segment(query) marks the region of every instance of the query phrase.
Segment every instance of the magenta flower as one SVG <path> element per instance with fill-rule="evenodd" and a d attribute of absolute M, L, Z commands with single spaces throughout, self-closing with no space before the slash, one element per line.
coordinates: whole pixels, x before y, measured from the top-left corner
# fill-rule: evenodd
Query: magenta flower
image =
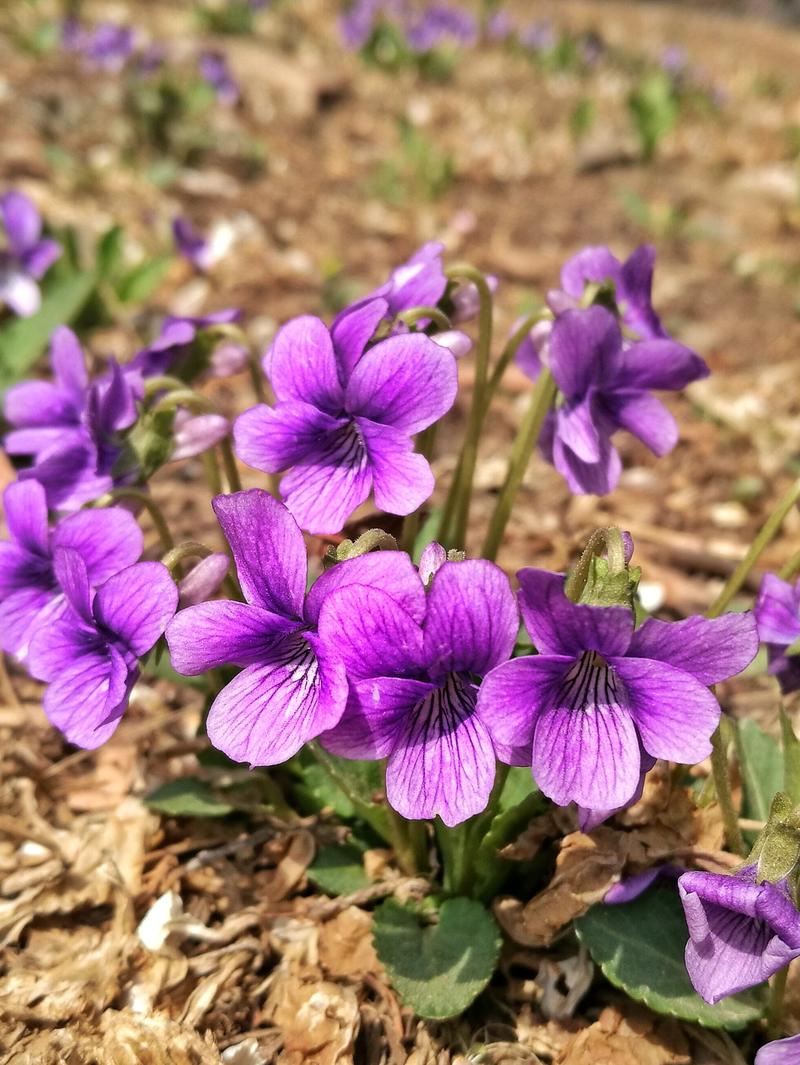
<path fill-rule="evenodd" d="M 432 3 L 420 18 L 409 27 L 407 36 L 408 44 L 411 50 L 418 53 L 425 53 L 446 44 L 470 46 L 476 42 L 478 34 L 478 23 L 471 13 L 445 3 Z"/>
<path fill-rule="evenodd" d="M 709 374 L 704 360 L 683 345 L 666 338 L 644 340 L 625 347 L 616 317 L 600 305 L 581 310 L 566 310 L 555 319 L 548 339 L 540 332 L 538 351 L 535 340 L 524 350 L 522 368 L 535 377 L 536 359 L 541 356 L 544 342 L 551 370 L 564 401 L 547 417 L 541 441 L 543 454 L 564 477 L 573 493 L 605 494 L 614 489 L 621 472 L 621 460 L 610 439 L 617 429 L 628 429 L 659 456 L 669 452 L 677 443 L 678 431 L 675 420 L 661 402 L 650 394 L 650 389 L 675 390 Z"/>
<path fill-rule="evenodd" d="M 587 283 L 613 283 L 623 325 L 641 339 L 654 339 L 667 337 L 662 324 L 652 305 L 651 293 L 656 251 L 652 245 L 642 245 L 623 263 L 605 246 L 585 247 L 563 266 L 561 274 L 562 290 L 548 293 L 548 302 L 556 313 L 576 307 L 582 297 Z"/>
<path fill-rule="evenodd" d="M 485 809 L 494 780 L 496 764 L 493 730 L 476 701 L 478 679 L 510 656 L 518 630 L 518 615 L 508 580 L 498 567 L 484 559 L 446 563 L 435 549 L 425 559 L 425 578 L 431 580 L 427 597 L 419 574 L 410 577 L 404 604 L 381 588 L 351 587 L 328 596 L 320 615 L 320 634 L 324 645 L 341 658 L 351 687 L 346 711 L 336 728 L 322 736 L 321 743 L 334 754 L 357 759 L 387 758 L 386 779 L 387 801 L 403 816 L 411 819 L 438 817 L 452 827 Z"/>
<path fill-rule="evenodd" d="M 762 983 L 800 954 L 800 914 L 791 898 L 786 881 L 756 883 L 757 865 L 741 867 L 733 876 L 694 871 L 684 873 L 678 884 L 690 936 L 685 955 L 687 969 L 693 986 L 707 1002 L 714 1004 L 722 998 Z"/>
<path fill-rule="evenodd" d="M 172 223 L 173 236 L 177 250 L 185 258 L 199 271 L 205 273 L 213 263 L 209 243 L 195 227 L 186 218 L 176 217 Z"/>
<path fill-rule="evenodd" d="M 789 693 L 800 689 L 800 656 L 786 653 L 800 638 L 800 579 L 793 584 L 782 580 L 774 574 L 765 574 L 762 580 L 754 610 L 760 639 L 767 647 L 769 664 L 768 671 L 777 677 L 782 691 Z"/>
<path fill-rule="evenodd" d="M 786 1038 L 770 1042 L 760 1048 L 755 1057 L 754 1065 L 798 1065 L 800 1061 L 800 1034 Z"/>
<path fill-rule="evenodd" d="M 110 738 L 126 708 L 130 692 L 139 675 L 138 661 L 153 648 L 176 609 L 179 593 L 165 566 L 158 562 L 137 562 L 106 580 L 93 595 L 86 563 L 75 548 L 59 547 L 54 552 L 54 570 L 69 607 L 53 621 L 36 628 L 29 647 L 29 669 L 35 677 L 49 683 L 42 703 L 47 717 L 71 743 L 93 750 Z"/>
<path fill-rule="evenodd" d="M 72 22 L 68 31 L 65 25 L 64 42 L 66 47 L 81 54 L 87 66 L 110 73 L 119 73 L 133 53 L 135 45 L 134 32 L 132 28 L 113 23 L 100 23 L 91 30 L 82 30 L 78 24 Z"/>
<path fill-rule="evenodd" d="M 278 401 L 274 408 L 261 404 L 243 413 L 234 424 L 235 451 L 244 462 L 267 473 L 290 469 L 280 485 L 287 506 L 302 527 L 313 533 L 339 533 L 351 513 L 373 492 L 378 509 L 404 516 L 419 507 L 433 492 L 434 478 L 427 459 L 413 451 L 412 436 L 442 417 L 454 402 L 458 382 L 454 355 L 422 334 L 401 334 L 366 347 L 386 311 L 386 300 L 375 299 L 339 316 L 330 331 L 320 319 L 306 315 L 292 320 L 280 329 L 263 363 Z"/>
<path fill-rule="evenodd" d="M 267 766 L 287 760 L 307 742 L 337 723 L 345 708 L 347 681 L 336 651 L 322 643 L 317 632 L 321 603 L 331 591 L 357 581 L 366 595 L 377 586 L 404 603 L 413 566 L 400 552 L 377 552 L 338 564 L 321 576 L 306 596 L 307 560 L 302 532 L 287 510 L 264 491 L 256 489 L 215 498 L 213 506 L 232 553 L 246 603 L 222 600 L 192 606 L 179 612 L 166 631 L 174 669 L 185 675 L 196 675 L 225 664 L 242 667 L 242 671 L 220 691 L 210 709 L 206 727 L 212 743 L 235 761 Z"/>
<path fill-rule="evenodd" d="M 574 802 L 586 811 L 613 811 L 631 804 L 641 786 L 642 775 L 658 757 L 692 765 L 711 754 L 710 738 L 720 719 L 721 708 L 707 686 L 739 673 L 754 657 L 758 648 L 755 621 L 751 614 L 730 614 L 712 621 L 697 616 L 672 624 L 650 619 L 635 633 L 633 612 L 629 608 L 577 605 L 565 596 L 563 575 L 525 568 L 519 572 L 519 600 L 525 626 L 539 653 L 500 665 L 485 678 L 478 695 L 478 708 L 493 736 L 499 759 L 513 765 L 530 765 L 541 791 L 560 806 Z"/>
<path fill-rule="evenodd" d="M 21 481 L 9 485 L 2 495 L 10 539 L 0 542 L 0 648 L 24 660 L 32 636 L 36 628 L 45 621 L 49 623 L 68 606 L 55 574 L 54 554 L 58 549 L 69 548 L 78 552 L 85 565 L 90 586 L 95 587 L 140 558 L 143 545 L 142 533 L 133 516 L 120 508 L 82 511 L 64 519 L 53 530 L 49 526 L 44 488 L 37 481 Z"/>
<path fill-rule="evenodd" d="M 230 72 L 226 58 L 223 53 L 216 51 L 206 51 L 199 56 L 198 63 L 200 73 L 203 79 L 213 90 L 218 100 L 228 106 L 235 106 L 241 96 L 240 87 Z"/>
<path fill-rule="evenodd" d="M 5 194 L 0 201 L 0 211 L 7 238 L 7 249 L 0 251 L 0 303 L 6 303 L 18 316 L 26 317 L 35 313 L 40 307 L 41 297 L 38 282 L 61 253 L 61 248 L 55 241 L 41 238 L 42 225 L 41 218 L 34 204 L 22 193 L 12 191 Z"/>
<path fill-rule="evenodd" d="M 142 378 L 167 374 L 193 380 L 197 373 L 197 367 L 192 365 L 193 347 L 195 342 L 205 329 L 236 322 L 242 314 L 237 308 L 227 308 L 201 317 L 183 317 L 167 316 L 162 324 L 160 334 L 150 345 L 139 351 L 124 368 L 127 376 L 132 379 L 137 375 Z"/>

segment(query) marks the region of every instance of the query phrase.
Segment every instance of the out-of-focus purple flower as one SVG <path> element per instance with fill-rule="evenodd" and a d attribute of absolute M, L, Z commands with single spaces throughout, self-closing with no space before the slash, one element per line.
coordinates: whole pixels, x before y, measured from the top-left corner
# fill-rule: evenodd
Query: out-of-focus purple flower
<path fill-rule="evenodd" d="M 548 51 L 555 47 L 558 38 L 552 23 L 543 20 L 539 20 L 520 28 L 518 34 L 518 40 L 525 47 L 537 52 Z"/>
<path fill-rule="evenodd" d="M 201 272 L 206 272 L 212 264 L 211 248 L 208 242 L 192 224 L 186 218 L 176 217 L 172 224 L 173 235 L 178 252 Z"/>
<path fill-rule="evenodd" d="M 690 936 L 685 955 L 686 965 L 692 984 L 703 999 L 713 1004 L 724 997 L 760 984 L 800 955 L 800 914 L 792 900 L 786 881 L 756 883 L 757 868 L 755 864 L 742 868 L 730 876 L 696 871 L 684 873 L 678 884 Z"/>
<path fill-rule="evenodd" d="M 176 412 L 173 426 L 174 438 L 174 449 L 171 457 L 171 461 L 178 461 L 193 457 L 213 447 L 228 435 L 230 428 L 227 418 L 219 414 L 209 413 L 196 415 L 183 408 L 179 408 Z"/>
<path fill-rule="evenodd" d="M 48 717 L 70 742 L 91 750 L 103 744 L 115 730 L 127 706 L 130 692 L 139 674 L 138 660 L 151 651 L 177 607 L 178 591 L 165 566 L 158 562 L 138 562 L 109 577 L 93 595 L 85 561 L 75 548 L 59 547 L 54 552 L 54 570 L 69 607 L 53 621 L 36 628 L 30 644 L 28 664 L 34 676 L 48 683 L 42 705 Z"/>
<path fill-rule="evenodd" d="M 552 331 L 553 321 L 545 319 L 535 324 L 528 333 L 518 348 L 515 357 L 515 362 L 531 380 L 536 381 L 543 367 L 549 366 L 549 343 Z M 519 328 L 520 322 L 516 322 L 512 332 Z"/>
<path fill-rule="evenodd" d="M 408 45 L 415 53 L 425 53 L 447 44 L 469 46 L 476 43 L 478 36 L 478 22 L 472 14 L 462 9 L 443 3 L 432 3 L 420 18 L 409 26 L 407 34 Z"/>
<path fill-rule="evenodd" d="M 77 35 L 72 35 L 76 50 L 82 55 L 87 66 L 111 73 L 117 73 L 123 68 L 133 53 L 135 45 L 135 36 L 132 28 L 112 23 L 101 23 L 90 31 L 79 31 Z"/>
<path fill-rule="evenodd" d="M 51 338 L 50 361 L 54 381 L 25 381 L 8 389 L 5 395 L 3 412 L 6 420 L 13 428 L 5 437 L 3 445 L 8 454 L 37 457 L 44 450 L 54 447 L 66 448 L 84 439 L 85 431 L 83 423 L 87 405 L 89 380 L 84 358 L 78 339 L 69 328 L 62 326 L 55 330 Z"/>
<path fill-rule="evenodd" d="M 635 633 L 633 612 L 627 607 L 604 607 L 573 603 L 564 593 L 564 576 L 535 569 L 523 569 L 519 572 L 521 616 L 539 655 L 518 658 L 497 667 L 485 679 L 478 695 L 478 707 L 494 739 L 499 759 L 512 765 L 529 765 L 542 792 L 560 806 L 575 802 L 582 810 L 613 812 L 632 803 L 640 789 L 643 775 L 660 758 L 692 765 L 710 755 L 710 738 L 720 718 L 720 706 L 707 687 L 740 672 L 754 657 L 759 646 L 753 614 L 729 614 L 714 620 L 694 617 L 672 624 L 650 619 Z"/>
<path fill-rule="evenodd" d="M 488 21 L 486 28 L 487 35 L 490 40 L 499 41 L 504 41 L 511 37 L 515 32 L 516 26 L 514 19 L 508 11 L 504 9 L 499 9 L 492 14 Z"/>
<path fill-rule="evenodd" d="M 773 574 L 765 574 L 762 580 L 755 608 L 755 612 L 760 640 L 767 646 L 769 664 L 768 671 L 777 677 L 782 691 L 786 693 L 800 690 L 800 655 L 786 653 L 800 638 L 800 579 L 792 585 Z"/>
<path fill-rule="evenodd" d="M 214 553 L 198 561 L 188 574 L 178 582 L 179 598 L 179 605 L 181 609 L 203 603 L 218 591 L 228 572 L 230 564 L 230 560 L 227 554 L 219 553 Z"/>
<path fill-rule="evenodd" d="M 670 338 L 660 337 L 624 346 L 621 331 L 613 313 L 597 305 L 581 310 L 568 310 L 556 317 L 546 347 L 551 371 L 564 401 L 548 415 L 541 439 L 542 452 L 564 477 L 573 493 L 605 494 L 613 490 L 621 472 L 621 460 L 610 439 L 615 431 L 626 428 L 658 455 L 667 454 L 677 443 L 678 431 L 674 418 L 659 400 L 650 394 L 650 389 L 676 390 L 710 373 L 699 355 Z M 544 348 L 534 348 L 523 353 L 522 367 L 535 369 Z"/>
<path fill-rule="evenodd" d="M 302 532 L 287 510 L 265 492 L 257 489 L 214 498 L 214 509 L 232 552 L 245 603 L 221 600 L 200 604 L 179 612 L 166 631 L 174 669 L 185 675 L 195 675 L 224 664 L 242 667 L 242 671 L 219 692 L 209 712 L 207 728 L 210 741 L 232 759 L 254 765 L 273 765 L 287 760 L 307 742 L 338 723 L 347 700 L 347 680 L 336 650 L 322 642 L 317 631 L 322 604 L 332 592 L 356 582 L 363 592 L 378 588 L 412 610 L 417 596 L 407 590 L 415 571 L 407 556 L 395 551 L 377 552 L 337 564 L 320 577 L 306 595 L 307 559 Z"/>
<path fill-rule="evenodd" d="M 148 76 L 157 72 L 165 63 L 168 53 L 166 46 L 158 43 L 151 43 L 142 50 L 137 58 L 136 65 L 136 71 L 143 76 Z"/>
<path fill-rule="evenodd" d="M 800 1034 L 770 1042 L 760 1048 L 755 1057 L 754 1065 L 800 1065 Z"/>
<path fill-rule="evenodd" d="M 659 879 L 665 878 L 675 880 L 685 872 L 684 868 L 668 864 L 655 866 L 626 878 L 613 885 L 607 892 L 602 901 L 607 905 L 615 905 L 627 903 L 637 898 Z"/>
<path fill-rule="evenodd" d="M 233 77 L 229 69 L 226 58 L 223 53 L 216 51 L 206 51 L 199 56 L 198 63 L 201 76 L 214 91 L 219 101 L 228 106 L 235 106 L 241 95 L 239 85 Z"/>
<path fill-rule="evenodd" d="M 324 746 L 335 754 L 354 759 L 386 759 L 386 799 L 402 816 L 413 819 L 439 817 L 450 827 L 484 810 L 495 778 L 496 760 L 493 729 L 476 700 L 477 680 L 510 656 L 517 634 L 518 614 L 507 578 L 498 567 L 484 559 L 441 563 L 434 573 L 426 597 L 419 574 L 410 576 L 405 606 L 379 588 L 351 587 L 329 595 L 320 613 L 320 635 L 325 646 L 341 658 L 351 687 L 346 709 L 337 727 L 320 738 Z"/>
<path fill-rule="evenodd" d="M 604 44 L 601 38 L 594 33 L 589 33 L 582 37 L 580 41 L 580 57 L 584 65 L 588 67 L 595 67 L 602 57 L 604 50 Z"/>
<path fill-rule="evenodd" d="M 6 234 L 7 247 L 0 251 L 0 303 L 6 303 L 18 316 L 27 317 L 36 312 L 42 303 L 38 282 L 61 253 L 61 248 L 55 241 L 41 238 L 42 225 L 41 218 L 34 204 L 22 193 L 10 191 L 0 199 L 0 210 Z"/>
<path fill-rule="evenodd" d="M 642 245 L 623 263 L 605 246 L 587 246 L 565 263 L 561 272 L 562 289 L 549 292 L 547 300 L 555 314 L 578 306 L 587 283 L 613 283 L 623 326 L 641 339 L 653 339 L 666 338 L 667 334 L 652 305 L 652 284 L 656 252 L 652 245 Z"/>
<path fill-rule="evenodd" d="M 246 346 L 232 342 L 222 342 L 213 352 L 210 361 L 210 367 L 211 375 L 215 377 L 227 377 L 241 372 L 247 367 L 249 356 Z"/>
<path fill-rule="evenodd" d="M 334 329 L 339 321 L 379 299 L 386 301 L 386 317 L 393 318 L 402 312 L 423 306 L 435 306 L 444 294 L 447 284 L 442 261 L 444 246 L 441 242 L 433 241 L 424 244 L 404 263 L 394 269 L 385 283 L 354 304 L 341 311 L 334 321 Z"/>
<path fill-rule="evenodd" d="M 43 487 L 37 481 L 19 481 L 8 486 L 2 496 L 10 540 L 0 542 L 0 648 L 20 659 L 25 658 L 32 635 L 39 625 L 51 621 L 66 608 L 66 601 L 57 580 L 54 567 L 54 553 L 61 548 L 71 548 L 79 553 L 85 564 L 90 585 L 95 587 L 139 559 L 143 545 L 142 533 L 133 516 L 121 508 L 85 510 L 64 519 L 51 530 L 48 524 L 47 504 Z"/>
<path fill-rule="evenodd" d="M 454 325 L 463 324 L 476 318 L 480 309 L 480 301 L 477 288 L 474 283 L 469 282 L 458 287 L 452 296 L 453 312 L 451 320 Z M 493 296 L 496 292 L 499 282 L 497 277 L 492 275 L 486 275 L 486 281 L 489 289 Z"/>
<path fill-rule="evenodd" d="M 426 546 L 421 555 L 418 569 L 421 581 L 426 588 L 428 586 L 433 577 L 447 560 L 447 552 L 443 546 L 437 542 L 432 542 Z"/>
<path fill-rule="evenodd" d="M 383 6 L 380 0 L 353 0 L 349 7 L 339 18 L 339 29 L 342 40 L 346 48 L 352 51 L 358 51 L 367 43 L 373 31 L 377 17 Z"/>
<path fill-rule="evenodd" d="M 470 337 L 465 333 L 455 330 L 450 330 L 439 333 L 432 334 L 431 338 L 434 342 L 450 351 L 457 358 L 462 358 L 472 349 L 473 343 Z"/>
<path fill-rule="evenodd" d="M 387 311 L 386 299 L 374 299 L 338 316 L 330 330 L 321 320 L 308 315 L 293 319 L 281 328 L 263 362 L 277 400 L 275 407 L 259 405 L 241 414 L 234 425 L 236 454 L 249 465 L 269 473 L 291 469 L 281 482 L 281 491 L 292 514 L 303 528 L 316 533 L 337 533 L 350 515 L 373 491 L 377 507 L 389 513 L 403 515 L 412 512 L 431 495 L 435 481 L 427 459 L 413 451 L 413 435 L 440 419 L 453 405 L 457 384 L 456 362 L 451 353 L 421 333 L 397 335 L 365 348 Z"/>
<path fill-rule="evenodd" d="M 193 344 L 201 331 L 219 325 L 225 325 L 237 321 L 242 314 L 238 309 L 230 308 L 199 317 L 180 317 L 168 316 L 163 322 L 159 336 L 147 347 L 138 352 L 125 367 L 126 375 L 132 378 L 138 376 L 142 378 L 179 373 L 181 369 L 181 363 L 190 356 Z"/>
<path fill-rule="evenodd" d="M 672 44 L 663 49 L 660 58 L 660 64 L 662 69 L 674 76 L 682 75 L 687 70 L 689 63 L 687 54 L 684 48 L 678 45 Z"/>

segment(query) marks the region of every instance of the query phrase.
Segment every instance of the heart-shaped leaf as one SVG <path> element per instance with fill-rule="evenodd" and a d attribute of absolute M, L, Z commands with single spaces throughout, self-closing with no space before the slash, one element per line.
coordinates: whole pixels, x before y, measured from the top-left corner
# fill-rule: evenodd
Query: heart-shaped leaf
<path fill-rule="evenodd" d="M 369 887 L 370 881 L 365 871 L 362 852 L 358 847 L 352 844 L 324 846 L 320 849 L 316 858 L 308 870 L 309 879 L 325 893 L 333 896 L 348 895 Z"/>
<path fill-rule="evenodd" d="M 501 942 L 497 926 L 491 915 L 477 902 L 464 898 L 455 898 L 444 902 L 438 912 L 438 924 L 422 927 L 416 915 L 393 900 L 388 900 L 375 911 L 373 929 L 375 948 L 392 984 L 406 1004 L 422 1017 L 443 1019 L 462 1014 L 489 982 L 495 969 Z"/>
<path fill-rule="evenodd" d="M 610 982 L 657 1012 L 714 1028 L 741 1029 L 759 1018 L 764 1010 L 764 998 L 759 989 L 728 997 L 712 1007 L 693 990 L 684 962 L 684 953 L 688 933 L 682 908 L 676 891 L 671 888 L 654 888 L 627 905 L 595 905 L 575 923 L 578 936 Z"/>
<path fill-rule="evenodd" d="M 180 817 L 223 817 L 232 812 L 234 807 L 216 798 L 210 787 L 198 778 L 186 777 L 171 781 L 155 790 L 147 796 L 145 801 L 149 807 L 169 816 Z"/>

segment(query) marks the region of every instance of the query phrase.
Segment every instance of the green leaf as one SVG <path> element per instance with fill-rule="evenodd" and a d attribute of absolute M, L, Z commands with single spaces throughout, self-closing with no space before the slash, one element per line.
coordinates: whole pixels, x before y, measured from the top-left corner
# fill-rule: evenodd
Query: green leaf
<path fill-rule="evenodd" d="M 59 325 L 68 324 L 76 319 L 92 294 L 96 280 L 92 273 L 77 273 L 58 280 L 47 286 L 43 294 L 41 308 L 29 318 L 16 319 L 0 331 L 0 389 L 6 388 L 24 376 L 41 355 L 48 343 L 52 333 Z"/>
<path fill-rule="evenodd" d="M 324 846 L 320 849 L 315 860 L 308 870 L 309 879 L 321 890 L 327 894 L 335 896 L 352 894 L 370 886 L 370 881 L 366 874 L 363 863 L 361 850 L 353 844 Z"/>
<path fill-rule="evenodd" d="M 784 756 L 784 777 L 783 788 L 795 804 L 800 804 L 800 741 L 795 733 L 791 719 L 781 706 L 780 715 Z"/>
<path fill-rule="evenodd" d="M 162 255 L 147 260 L 128 271 L 118 282 L 116 286 L 116 292 L 119 299 L 122 303 L 133 303 L 145 301 L 155 290 L 164 278 L 172 262 L 172 255 Z"/>
<path fill-rule="evenodd" d="M 422 1017 L 444 1019 L 461 1014 L 490 982 L 500 950 L 500 936 L 494 920 L 484 907 L 471 899 L 455 898 L 444 902 L 438 913 L 438 924 L 423 928 L 412 911 L 389 899 L 375 910 L 373 930 L 375 948 L 393 986 L 406 1004 Z"/>
<path fill-rule="evenodd" d="M 693 989 L 685 967 L 684 952 L 688 936 L 685 919 L 678 895 L 674 888 L 655 888 L 630 903 L 622 905 L 595 905 L 575 923 L 578 936 L 610 982 L 657 1012 L 713 1028 L 741 1029 L 759 1018 L 763 1013 L 765 1002 L 763 994 L 756 990 L 725 998 L 714 1006 L 707 1004 Z"/>
<path fill-rule="evenodd" d="M 118 225 L 114 225 L 105 232 L 98 243 L 96 253 L 96 270 L 99 278 L 107 281 L 116 275 L 121 265 L 125 238 L 124 229 Z"/>
<path fill-rule="evenodd" d="M 530 770 L 522 767 L 511 767 L 498 803 L 498 810 L 487 829 L 481 835 L 474 858 L 475 880 L 474 894 L 483 899 L 490 899 L 501 886 L 507 876 L 511 863 L 497 854 L 499 850 L 519 835 L 534 816 L 544 811 L 548 801 L 540 792 L 534 781 Z"/>
<path fill-rule="evenodd" d="M 169 816 L 206 818 L 215 817 L 224 817 L 233 811 L 234 807 L 216 798 L 212 790 L 206 783 L 195 777 L 185 777 L 167 783 L 149 794 L 145 800 L 148 806 Z"/>
<path fill-rule="evenodd" d="M 784 777 L 783 758 L 777 742 L 763 731 L 752 720 L 744 720 L 739 723 L 737 734 L 737 747 L 744 792 L 743 816 L 764 822 L 768 817 L 773 797 L 783 787 Z"/>

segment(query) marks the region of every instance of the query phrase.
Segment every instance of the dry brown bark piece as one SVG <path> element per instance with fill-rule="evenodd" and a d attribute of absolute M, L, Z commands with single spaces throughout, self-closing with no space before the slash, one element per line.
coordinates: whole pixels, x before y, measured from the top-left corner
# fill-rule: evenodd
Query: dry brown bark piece
<path fill-rule="evenodd" d="M 631 1008 L 622 1012 L 613 1007 L 605 1008 L 597 1021 L 574 1036 L 556 1059 L 554 1065 L 690 1065 L 689 1045 L 679 1024 L 675 1021 L 656 1017 L 645 1009 Z"/>

